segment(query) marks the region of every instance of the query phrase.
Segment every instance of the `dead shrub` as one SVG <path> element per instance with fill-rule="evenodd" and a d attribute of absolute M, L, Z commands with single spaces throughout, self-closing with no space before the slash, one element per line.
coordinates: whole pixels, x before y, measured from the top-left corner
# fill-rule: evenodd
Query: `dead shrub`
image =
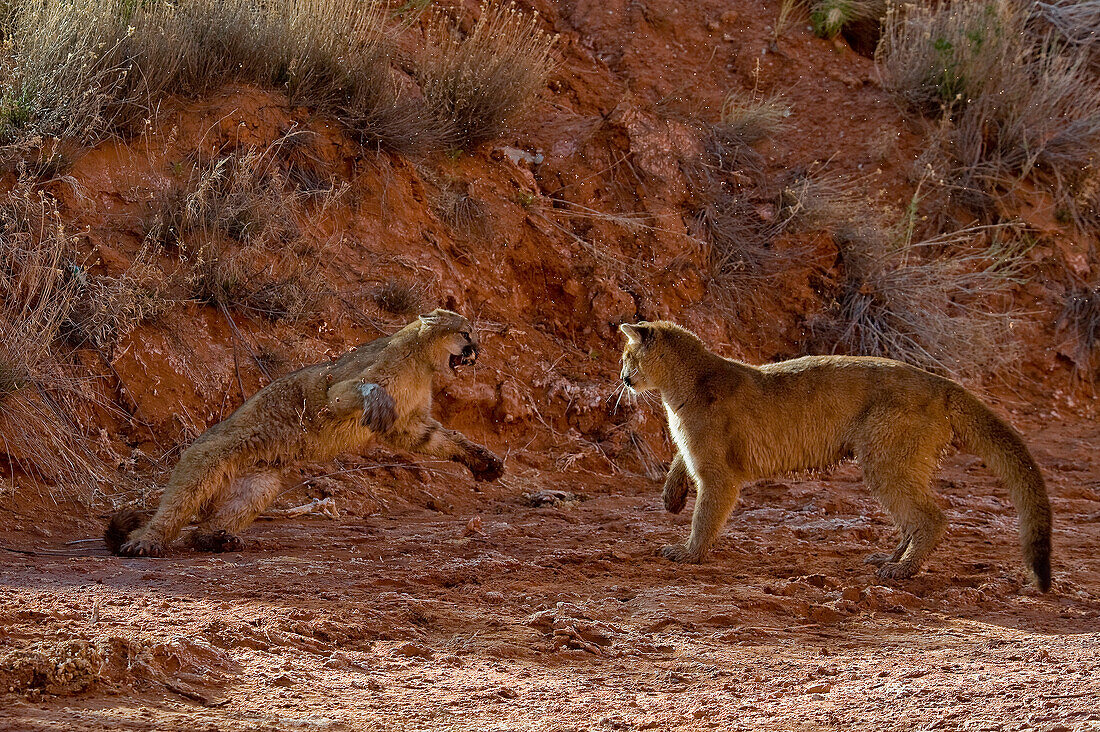
<path fill-rule="evenodd" d="M 1067 328 L 1075 346 L 1075 372 L 1093 382 L 1100 373 L 1100 279 L 1088 284 L 1077 284 L 1069 289 L 1057 325 Z"/>
<path fill-rule="evenodd" d="M 1009 227 L 974 227 L 915 242 L 909 238 L 913 224 L 904 220 L 887 229 L 870 219 L 840 230 L 836 236 L 844 273 L 831 307 L 811 323 L 811 350 L 882 356 L 904 361 L 932 371 L 966 379 L 980 379 L 1010 366 L 1019 356 L 1019 344 L 1014 335 L 1014 324 L 1022 315 L 1011 306 L 1011 287 L 1020 282 L 1027 247 L 1012 235 Z"/>
<path fill-rule="evenodd" d="M 120 276 L 94 275 L 79 265 L 72 265 L 70 270 L 76 297 L 62 325 L 62 336 L 74 346 L 92 346 L 108 355 L 115 345 L 139 324 L 153 320 L 168 309 L 172 302 L 168 295 L 168 283 L 162 271 L 152 264 L 149 247 L 143 247 L 127 269 Z"/>
<path fill-rule="evenodd" d="M 39 481 L 81 489 L 80 494 L 86 494 L 88 486 L 105 474 L 105 467 L 95 455 L 74 416 L 78 404 L 90 398 L 84 381 L 56 350 L 63 327 L 81 296 L 73 273 L 75 245 L 62 223 L 53 200 L 23 188 L 11 193 L 0 204 L 0 396 L 0 458 L 13 478 L 23 474 Z"/>
<path fill-rule="evenodd" d="M 462 148 L 471 147 L 500 135 L 523 113 L 533 97 L 543 88 L 555 64 L 551 53 L 556 39 L 539 29 L 537 15 L 520 12 L 513 4 L 494 0 L 487 0 L 481 4 L 479 16 L 468 34 L 462 35 L 449 15 L 437 12 L 430 22 L 427 49 L 416 72 L 431 113 L 445 124 L 444 141 L 449 145 Z"/>
<path fill-rule="evenodd" d="M 372 298 L 378 308 L 387 313 L 402 316 L 414 316 L 423 310 L 424 293 L 423 288 L 407 281 L 392 278 L 384 281 L 373 289 Z"/>
<path fill-rule="evenodd" d="M 973 191 L 976 202 L 1012 191 L 1025 176 L 1050 185 L 1061 203 L 1083 227 L 1100 226 L 1096 210 L 1089 207 L 1087 191 L 1096 175 L 1096 150 L 1100 148 L 1100 96 L 1085 53 L 1052 32 L 1036 32 L 1029 27 L 1029 8 L 1013 0 L 978 2 L 954 0 L 929 6 L 911 5 L 890 8 L 884 21 L 883 38 L 876 56 L 885 85 L 917 118 L 934 118 L 928 137 L 933 160 L 925 159 L 945 186 L 957 192 Z"/>

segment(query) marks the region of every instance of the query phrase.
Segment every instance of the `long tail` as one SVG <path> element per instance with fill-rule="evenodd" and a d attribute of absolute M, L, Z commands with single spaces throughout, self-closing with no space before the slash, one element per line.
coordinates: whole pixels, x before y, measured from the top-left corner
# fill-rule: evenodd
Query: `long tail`
<path fill-rule="evenodd" d="M 114 554 L 119 554 L 121 546 L 125 543 L 131 533 L 145 524 L 152 516 L 154 512 L 127 508 L 116 512 L 110 518 L 104 532 L 104 540 L 110 551 Z"/>
<path fill-rule="evenodd" d="M 949 418 L 956 438 L 971 452 L 982 458 L 989 467 L 1007 486 L 1019 516 L 1019 534 L 1024 560 L 1033 573 L 1039 589 L 1044 592 L 1049 591 L 1051 584 L 1051 534 L 1052 518 L 1050 504 L 1040 469 L 1017 431 L 994 413 L 978 399 L 960 387 L 951 393 L 949 400 Z"/>

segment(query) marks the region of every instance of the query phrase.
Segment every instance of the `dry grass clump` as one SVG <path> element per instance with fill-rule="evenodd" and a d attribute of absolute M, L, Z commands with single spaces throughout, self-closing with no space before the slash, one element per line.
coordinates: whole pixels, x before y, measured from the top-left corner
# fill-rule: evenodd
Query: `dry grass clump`
<path fill-rule="evenodd" d="M 858 180 L 826 175 L 819 171 L 795 171 L 782 187 L 777 198 L 778 217 L 784 229 L 793 233 L 814 230 L 834 231 L 860 219 L 869 206 L 869 202 Z"/>
<path fill-rule="evenodd" d="M 1086 226 L 1100 226 L 1100 213 L 1091 208 L 1090 191 L 1096 186 L 1097 151 L 1100 147 L 1100 96 L 1095 75 L 1088 68 L 1088 55 L 1053 32 L 1036 32 L 1031 25 L 1028 7 L 1013 0 L 954 0 L 930 6 L 910 5 L 888 10 L 877 58 L 884 82 L 909 111 L 935 120 L 928 137 L 934 160 L 926 159 L 943 185 L 978 201 L 1010 191 L 1026 176 L 1050 184 L 1072 218 Z"/>
<path fill-rule="evenodd" d="M 755 92 L 747 92 L 735 89 L 728 93 L 721 108 L 720 123 L 726 134 L 734 136 L 746 145 L 752 145 L 763 139 L 773 137 L 784 129 L 791 110 L 780 94 L 764 97 Z"/>
<path fill-rule="evenodd" d="M 484 203 L 453 184 L 444 184 L 440 189 L 434 201 L 434 208 L 438 216 L 453 230 L 470 239 L 487 240 L 492 234 L 491 222 Z"/>
<path fill-rule="evenodd" d="M 380 283 L 372 292 L 372 298 L 379 309 L 390 314 L 404 316 L 414 316 L 423 310 L 424 292 L 423 288 L 407 281 L 391 278 Z"/>
<path fill-rule="evenodd" d="M 278 153 L 287 136 L 264 148 L 252 147 L 227 151 L 194 168 L 184 186 L 168 191 L 157 204 L 149 226 L 149 240 L 179 250 L 181 262 L 179 277 L 189 297 L 210 304 L 273 320 L 298 320 L 314 312 L 324 292 L 318 273 L 299 256 L 303 248 L 299 222 L 312 208 L 324 207 L 325 203 L 289 184 Z M 327 195 L 339 195 L 332 187 Z"/>
<path fill-rule="evenodd" d="M 778 132 L 784 127 L 790 111 L 779 96 L 764 97 L 755 92 L 734 91 L 727 96 L 718 123 L 693 122 L 702 136 L 702 154 L 697 158 L 680 162 L 695 202 L 692 218 L 693 235 L 707 244 L 711 279 L 710 292 L 716 303 L 736 317 L 768 279 L 790 268 L 803 253 L 797 248 L 777 248 L 773 242 L 782 231 L 782 221 L 761 214 L 760 204 L 769 197 L 764 189 L 762 156 L 750 146 Z"/>
<path fill-rule="evenodd" d="M 290 255 L 279 255 L 265 249 L 254 247 L 232 250 L 211 241 L 188 255 L 182 277 L 188 294 L 198 301 L 224 309 L 231 309 L 275 322 L 299 320 L 313 313 L 321 296 L 320 283 L 301 260 Z"/>
<path fill-rule="evenodd" d="M 51 483 L 87 487 L 105 469 L 89 446 L 73 416 L 75 405 L 88 398 L 83 381 L 54 349 L 80 295 L 73 273 L 74 242 L 61 223 L 54 201 L 23 189 L 10 194 L 0 204 L 0 462 L 16 481 L 22 475 Z"/>
<path fill-rule="evenodd" d="M 162 271 L 152 263 L 150 250 L 144 246 L 127 269 L 119 276 L 92 275 L 79 265 L 69 265 L 75 289 L 75 298 L 62 326 L 62 336 L 74 346 L 90 346 L 107 353 L 140 323 L 151 321 L 167 310 L 171 303 L 168 293 L 168 283 Z"/>
<path fill-rule="evenodd" d="M 470 147 L 500 135 L 515 121 L 546 82 L 554 66 L 552 51 L 556 39 L 539 29 L 537 15 L 520 12 L 513 3 L 485 0 L 481 5 L 479 17 L 469 32 L 463 37 L 450 16 L 438 12 L 431 20 L 427 50 L 416 72 L 431 113 L 444 123 L 444 142 L 455 147 Z"/>
<path fill-rule="evenodd" d="M 1011 365 L 1019 354 L 1013 328 L 1021 314 L 1011 307 L 1011 288 L 1020 281 L 1027 247 L 1014 237 L 1009 227 L 972 227 L 920 241 L 911 240 L 912 223 L 905 221 L 884 229 L 871 218 L 867 223 L 854 223 L 836 234 L 844 272 L 831 307 L 811 325 L 817 350 L 889 357 L 960 378 L 980 379 Z"/>
<path fill-rule="evenodd" d="M 395 54 L 384 0 L 190 0 L 186 3 L 153 2 L 135 3 L 116 0 L 15 0 L 0 78 L 0 137 L 10 140 L 27 135 L 53 135 L 93 142 L 109 135 L 133 132 L 151 116 L 158 100 L 166 94 L 203 95 L 234 81 L 285 89 L 292 102 L 335 114 L 366 138 L 404 151 L 417 142 L 422 125 L 414 102 L 399 96 L 390 65 Z"/>
<path fill-rule="evenodd" d="M 1071 288 L 1068 292 L 1058 324 L 1067 328 L 1071 337 L 1076 345 L 1076 354 L 1075 363 L 1078 374 L 1083 374 L 1087 380 L 1094 381 L 1100 374 L 1100 279 L 1088 284 L 1079 284 Z"/>
<path fill-rule="evenodd" d="M 861 24 L 872 24 L 876 27 L 887 11 L 887 0 L 818 0 L 812 3 L 810 10 L 811 23 L 817 35 L 827 38 L 833 38 L 846 29 Z"/>
<path fill-rule="evenodd" d="M 135 133 L 148 123 L 164 95 L 200 96 L 236 81 L 285 90 L 290 101 L 336 116 L 365 142 L 400 152 L 419 152 L 445 145 L 471 145 L 498 135 L 547 80 L 553 39 L 538 29 L 536 17 L 499 2 L 486 3 L 471 32 L 463 38 L 442 13 L 429 23 L 428 47 L 414 72 L 423 84 L 423 94 L 408 93 L 395 76 L 397 15 L 387 0 L 189 0 L 185 3 L 120 0 L 13 0 L 0 55 L 0 145 L 49 136 L 92 143 L 112 135 Z"/>

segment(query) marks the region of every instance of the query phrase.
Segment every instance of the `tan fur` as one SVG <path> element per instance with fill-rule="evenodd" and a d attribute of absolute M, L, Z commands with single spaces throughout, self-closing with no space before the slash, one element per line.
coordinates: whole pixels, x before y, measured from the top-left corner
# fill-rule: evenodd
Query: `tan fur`
<path fill-rule="evenodd" d="M 464 316 L 438 309 L 415 320 L 396 333 L 365 344 L 333 362 L 312 365 L 281 378 L 261 389 L 225 420 L 208 429 L 183 453 L 167 484 L 156 513 L 139 529 L 132 514 L 111 521 L 108 539 L 114 551 L 129 556 L 160 555 L 194 516 L 200 523 L 190 539 L 193 547 L 217 551 L 241 548 L 236 533 L 244 529 L 277 497 L 283 486 L 281 469 L 299 461 L 322 461 L 361 447 L 376 439 L 392 447 L 466 464 L 478 479 L 495 480 L 502 473 L 502 463 L 494 454 L 457 432 L 445 429 L 431 415 L 433 376 L 450 373 L 454 365 L 474 362 L 478 347 L 476 334 Z M 128 541 L 119 543 L 119 531 L 129 531 Z"/>
<path fill-rule="evenodd" d="M 742 483 L 800 470 L 825 468 L 852 457 L 863 467 L 865 481 L 897 524 L 903 541 L 892 555 L 870 557 L 883 578 L 913 577 L 941 537 L 946 523 L 929 485 L 942 454 L 953 441 L 980 456 L 1008 487 L 1019 514 L 1021 543 L 1025 559 L 1043 592 L 1050 588 L 1051 510 L 1040 470 L 1018 433 L 958 383 L 890 359 L 838 356 L 812 356 L 756 367 L 723 358 L 710 352 L 693 333 L 664 321 L 621 326 L 628 340 L 624 350 L 622 376 L 626 385 L 638 391 L 659 391 L 677 451 L 665 482 L 664 501 L 668 511 L 682 510 L 690 480 L 698 490 L 690 535 L 685 543 L 662 548 L 663 555 L 675 561 L 700 562 L 715 540 L 737 501 Z"/>

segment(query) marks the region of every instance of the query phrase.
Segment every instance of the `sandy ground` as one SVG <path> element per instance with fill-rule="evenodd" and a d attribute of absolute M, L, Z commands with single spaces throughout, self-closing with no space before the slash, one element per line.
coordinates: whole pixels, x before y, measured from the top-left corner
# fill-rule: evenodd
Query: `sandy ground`
<path fill-rule="evenodd" d="M 1057 522 L 1055 591 L 1044 597 L 1026 583 L 1015 541 L 1015 515 L 1003 491 L 976 458 L 951 457 L 937 481 L 952 527 L 923 574 L 909 582 L 878 582 L 862 558 L 893 541 L 885 518 L 849 466 L 809 479 L 771 481 L 749 486 L 714 555 L 702 566 L 679 566 L 655 557 L 656 548 L 686 533 L 689 517 L 664 514 L 653 482 L 583 474 L 519 473 L 509 478 L 515 494 L 486 499 L 477 514 L 409 510 L 365 516 L 283 519 L 256 523 L 244 553 L 208 556 L 183 551 L 161 560 L 114 558 L 94 543 L 66 545 L 74 537 L 58 535 L 8 548 L 34 549 L 36 556 L 3 552 L 0 610 L 0 728 L 7 730 L 136 730 L 449 729 L 478 730 L 767 729 L 1100 729 L 1100 571 L 1094 550 L 1100 535 L 1100 426 L 1085 423 L 1032 429 L 1028 436 L 1048 476 Z M 571 491 L 583 499 L 534 508 L 521 494 L 523 485 Z"/>

